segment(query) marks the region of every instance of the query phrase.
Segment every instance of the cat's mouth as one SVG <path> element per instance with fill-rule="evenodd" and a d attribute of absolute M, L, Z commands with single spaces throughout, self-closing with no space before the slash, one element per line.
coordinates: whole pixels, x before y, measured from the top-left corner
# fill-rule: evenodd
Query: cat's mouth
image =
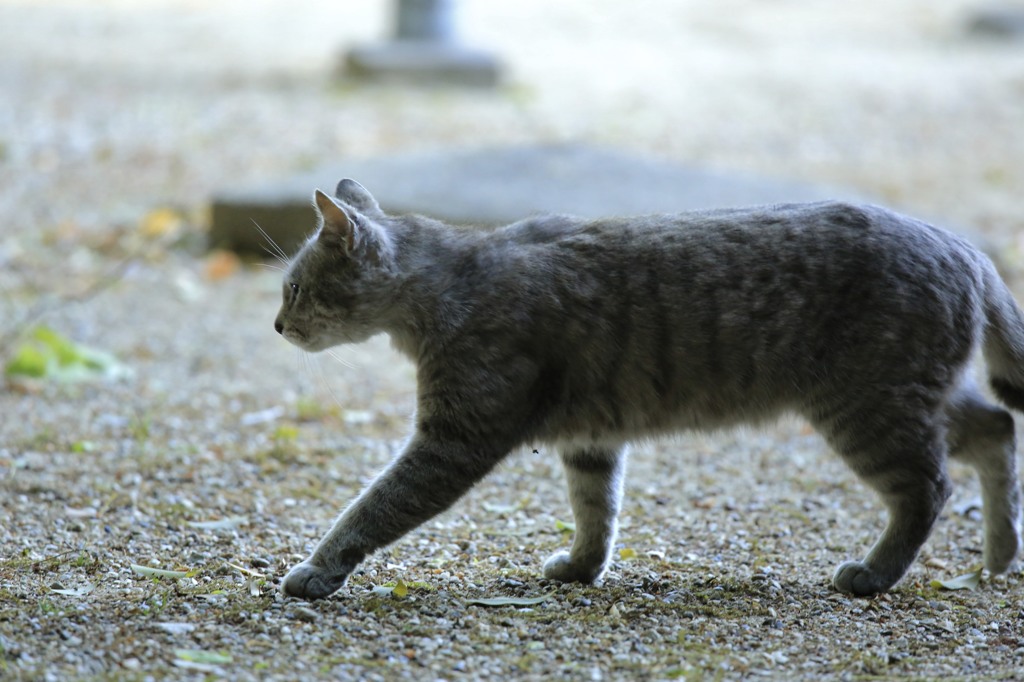
<path fill-rule="evenodd" d="M 307 351 L 306 346 L 310 344 L 306 334 L 295 328 L 281 323 L 280 321 L 275 321 L 275 329 L 286 341 Z"/>
<path fill-rule="evenodd" d="M 303 333 L 293 329 L 283 329 L 282 336 L 290 343 L 309 353 L 315 353 L 320 352 L 335 345 L 326 339 L 321 337 L 317 338 L 311 338 Z"/>

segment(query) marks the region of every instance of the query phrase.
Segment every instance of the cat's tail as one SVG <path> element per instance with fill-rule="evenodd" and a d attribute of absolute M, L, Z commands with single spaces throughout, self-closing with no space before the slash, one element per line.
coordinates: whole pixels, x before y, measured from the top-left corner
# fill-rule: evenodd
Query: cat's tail
<path fill-rule="evenodd" d="M 987 321 L 985 326 L 983 351 L 988 368 L 990 385 L 998 399 L 1006 405 L 1018 411 L 1024 412 L 1024 315 L 1009 290 L 992 265 L 988 264 L 984 277 L 984 308 Z"/>

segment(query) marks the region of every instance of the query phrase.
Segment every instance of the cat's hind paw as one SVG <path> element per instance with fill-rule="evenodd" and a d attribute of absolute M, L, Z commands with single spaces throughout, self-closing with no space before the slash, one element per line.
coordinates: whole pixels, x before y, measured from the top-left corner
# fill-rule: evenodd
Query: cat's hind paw
<path fill-rule="evenodd" d="M 840 565 L 833 576 L 833 585 L 838 591 L 857 596 L 871 596 L 886 590 L 892 585 L 892 581 L 887 581 L 864 562 L 850 561 Z"/>
<path fill-rule="evenodd" d="M 1014 525 L 1009 524 L 1002 534 L 993 533 L 986 537 L 984 549 L 984 565 L 993 574 L 1000 574 L 1010 571 L 1015 565 L 1015 561 L 1021 547 L 1021 540 L 1020 533 Z"/>
<path fill-rule="evenodd" d="M 603 571 L 603 565 L 591 566 L 580 566 L 572 562 L 570 553 L 566 551 L 561 551 L 548 558 L 543 565 L 543 573 L 545 578 L 562 582 L 576 582 L 591 584 L 598 580 Z"/>
<path fill-rule="evenodd" d="M 322 599 L 334 593 L 346 582 L 347 573 L 339 574 L 333 574 L 326 570 L 311 563 L 307 560 L 293 567 L 282 581 L 281 588 L 284 595 L 309 600 Z"/>

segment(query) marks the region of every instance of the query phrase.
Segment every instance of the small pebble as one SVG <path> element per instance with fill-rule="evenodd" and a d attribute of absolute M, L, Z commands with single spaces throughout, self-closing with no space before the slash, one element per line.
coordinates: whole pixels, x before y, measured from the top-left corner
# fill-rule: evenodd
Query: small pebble
<path fill-rule="evenodd" d="M 308 607 L 301 606 L 299 607 L 295 607 L 291 612 L 291 614 L 294 618 L 303 622 L 311 623 L 317 621 L 320 617 L 318 612 Z"/>

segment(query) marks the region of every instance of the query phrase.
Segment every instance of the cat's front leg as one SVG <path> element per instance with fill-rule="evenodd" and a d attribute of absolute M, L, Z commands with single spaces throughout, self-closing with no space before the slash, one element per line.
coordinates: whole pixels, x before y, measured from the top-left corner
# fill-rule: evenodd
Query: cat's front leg
<path fill-rule="evenodd" d="M 375 550 L 394 542 L 408 532 L 449 507 L 476 482 L 486 474 L 507 452 L 494 449 L 493 445 L 477 447 L 461 444 L 441 443 L 418 433 L 405 449 L 357 498 L 340 516 L 309 558 L 291 569 L 283 580 L 282 591 L 287 595 L 311 600 L 327 597 L 341 587 L 360 561 Z"/>
<path fill-rule="evenodd" d="M 570 502 L 573 512 L 576 528 L 574 540 L 570 550 L 556 553 L 545 562 L 543 570 L 546 578 L 567 582 L 592 583 L 600 577 L 608 562 L 617 531 L 617 520 L 622 498 L 625 463 L 624 448 L 618 447 L 590 446 L 592 447 L 566 449 L 561 454 L 568 484 Z"/>

